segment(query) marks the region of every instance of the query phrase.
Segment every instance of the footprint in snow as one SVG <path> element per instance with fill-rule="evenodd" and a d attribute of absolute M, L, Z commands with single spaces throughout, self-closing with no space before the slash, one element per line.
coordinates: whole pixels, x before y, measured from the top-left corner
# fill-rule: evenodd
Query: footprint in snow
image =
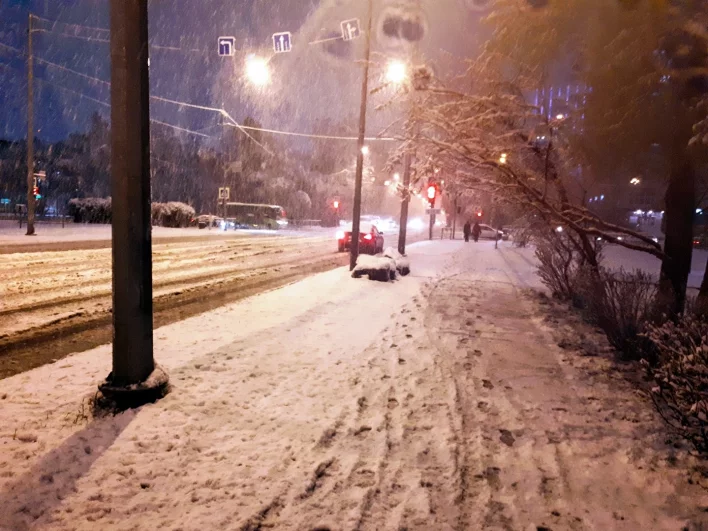
<path fill-rule="evenodd" d="M 503 429 L 501 430 L 500 431 L 500 441 L 506 445 L 510 447 L 514 445 L 515 439 L 513 435 L 509 430 Z"/>
<path fill-rule="evenodd" d="M 494 389 L 494 386 L 491 381 L 485 379 L 485 380 L 481 381 L 483 382 L 483 387 L 486 389 Z"/>

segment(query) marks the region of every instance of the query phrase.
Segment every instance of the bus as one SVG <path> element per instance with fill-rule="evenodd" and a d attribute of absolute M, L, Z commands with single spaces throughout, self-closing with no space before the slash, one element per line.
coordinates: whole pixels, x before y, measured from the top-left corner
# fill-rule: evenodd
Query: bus
<path fill-rule="evenodd" d="M 225 213 L 222 228 L 225 230 L 229 228 L 256 228 L 274 230 L 286 227 L 288 223 L 285 211 L 282 207 L 275 205 L 239 203 L 230 202 L 225 204 Z"/>

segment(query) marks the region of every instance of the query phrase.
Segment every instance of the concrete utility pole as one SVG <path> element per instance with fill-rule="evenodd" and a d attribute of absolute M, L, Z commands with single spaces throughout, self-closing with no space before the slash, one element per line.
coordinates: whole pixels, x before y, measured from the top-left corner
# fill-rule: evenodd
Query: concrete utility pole
<path fill-rule="evenodd" d="M 454 204 L 453 209 L 454 207 L 453 219 L 452 236 L 452 240 L 455 240 L 456 227 L 456 223 L 458 212 L 458 199 L 459 195 L 456 191 L 454 197 Z"/>
<path fill-rule="evenodd" d="M 350 271 L 355 268 L 359 253 L 360 221 L 362 190 L 364 155 L 364 146 L 366 127 L 366 114 L 367 108 L 368 86 L 373 9 L 373 0 L 368 0 L 368 8 L 365 41 L 364 66 L 361 94 L 359 129 L 357 148 L 357 159 L 356 164 L 355 187 L 350 248 Z"/>
<path fill-rule="evenodd" d="M 110 44 L 111 54 L 112 200 L 113 328 L 113 370 L 100 389 L 108 397 L 131 406 L 153 400 L 163 393 L 167 385 L 167 376 L 154 364 L 153 353 L 150 163 L 148 40 L 148 0 L 110 0 L 111 30 Z"/>
<path fill-rule="evenodd" d="M 404 155 L 403 188 L 403 196 L 401 206 L 399 230 L 398 251 L 401 255 L 405 255 L 407 233 L 408 215 L 410 200 L 411 155 L 408 151 L 407 151 Z"/>
<path fill-rule="evenodd" d="M 406 246 L 408 217 L 410 200 L 410 186 L 412 155 L 408 149 L 404 155 L 403 189 L 405 194 L 402 199 L 399 228 L 398 252 L 403 255 L 405 254 Z M 412 98 L 415 98 L 416 83 L 415 76 L 417 72 L 412 72 L 410 81 L 413 86 L 413 91 L 408 95 L 409 101 L 408 115 L 411 117 L 414 111 L 414 103 Z M 413 61 L 413 67 L 417 68 L 418 61 L 420 54 L 418 44 L 416 41 L 412 55 Z M 416 7 L 420 10 L 420 0 L 416 1 Z"/>
<path fill-rule="evenodd" d="M 30 236 L 35 234 L 35 229 L 34 225 L 35 217 L 35 205 L 36 201 L 34 193 L 34 185 L 35 181 L 34 172 L 34 79 L 33 65 L 34 63 L 33 50 L 33 14 L 30 13 L 28 19 L 27 85 L 27 230 L 26 235 Z"/>

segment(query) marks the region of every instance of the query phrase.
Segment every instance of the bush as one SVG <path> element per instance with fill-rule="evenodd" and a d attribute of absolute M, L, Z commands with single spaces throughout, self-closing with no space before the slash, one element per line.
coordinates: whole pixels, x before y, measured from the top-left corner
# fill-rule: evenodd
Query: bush
<path fill-rule="evenodd" d="M 624 359 L 638 360 L 644 358 L 654 361 L 653 350 L 643 334 L 650 323 L 655 319 L 654 304 L 658 289 L 651 276 L 641 271 L 628 272 L 622 269 L 618 271 L 611 271 L 601 268 L 598 276 L 584 275 L 579 285 L 584 313 L 587 320 L 596 324 L 604 331 L 611 345 L 621 352 Z"/>
<path fill-rule="evenodd" d="M 651 276 L 641 271 L 629 272 L 623 270 L 613 271 L 602 268 L 596 270 L 591 267 L 563 233 L 540 237 L 536 250 L 536 255 L 540 263 L 538 273 L 543 283 L 551 292 L 554 297 L 573 302 L 574 306 L 581 309 L 586 320 L 599 326 L 606 335 L 611 345 L 621 352 L 624 359 L 638 360 L 644 358 L 653 359 L 652 349 L 642 335 L 646 326 L 655 318 L 654 305 L 658 290 Z M 601 259 L 600 248 L 595 248 L 597 259 Z"/>
<path fill-rule="evenodd" d="M 542 283 L 549 289 L 554 297 L 564 300 L 568 300 L 572 298 L 574 291 L 574 282 L 580 260 L 578 255 L 569 244 L 566 238 L 560 235 L 542 238 L 537 245 L 535 254 L 540 263 L 538 270 L 538 274 L 541 278 Z"/>
<path fill-rule="evenodd" d="M 104 199 L 102 198 L 74 198 L 69 201 L 67 212 L 73 219 L 75 223 L 111 223 L 112 217 L 111 198 Z"/>
<path fill-rule="evenodd" d="M 158 226 L 177 228 L 182 227 L 188 227 L 196 214 L 195 209 L 185 203 L 177 202 L 169 202 L 167 203 L 152 203 L 151 208 L 151 214 L 152 224 Z"/>
<path fill-rule="evenodd" d="M 112 204 L 111 199 L 91 198 L 80 199 L 76 198 L 69 201 L 68 210 L 69 215 L 73 217 L 75 223 L 112 223 Z M 187 204 L 179 202 L 170 202 L 166 203 L 151 203 L 151 220 L 153 225 L 168 227 L 188 227 L 196 214 L 195 210 Z"/>
<path fill-rule="evenodd" d="M 708 322 L 704 319 L 683 316 L 677 322 L 669 321 L 658 327 L 650 326 L 645 338 L 652 344 L 657 355 L 655 365 L 643 360 L 647 373 L 654 383 L 651 396 L 658 412 L 671 429 L 687 440 L 699 451 L 703 453 L 708 452 Z"/>

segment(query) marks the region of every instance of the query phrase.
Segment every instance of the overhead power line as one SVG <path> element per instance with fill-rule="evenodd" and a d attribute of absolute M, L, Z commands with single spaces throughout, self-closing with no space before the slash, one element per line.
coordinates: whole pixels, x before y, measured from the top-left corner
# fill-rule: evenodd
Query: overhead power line
<path fill-rule="evenodd" d="M 109 39 L 91 37 L 83 36 L 61 32 L 57 32 L 52 30 L 46 29 L 37 28 L 32 30 L 34 34 L 35 33 L 46 33 L 50 35 L 59 36 L 82 40 L 90 42 L 110 43 Z"/>
<path fill-rule="evenodd" d="M 50 23 L 55 28 L 57 24 L 69 28 L 80 29 L 101 32 L 110 33 L 110 28 L 104 28 L 87 26 L 78 24 L 68 23 L 56 20 L 45 18 L 34 14 L 30 14 L 33 19 Z"/>

